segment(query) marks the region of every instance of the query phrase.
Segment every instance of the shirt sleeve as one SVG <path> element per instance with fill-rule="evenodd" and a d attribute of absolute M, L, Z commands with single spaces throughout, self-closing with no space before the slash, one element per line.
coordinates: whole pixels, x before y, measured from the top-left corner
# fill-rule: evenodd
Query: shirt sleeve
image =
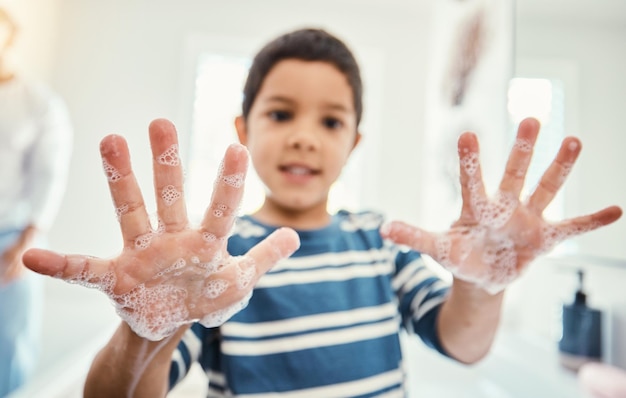
<path fill-rule="evenodd" d="M 396 257 L 396 271 L 393 277 L 392 284 L 398 300 L 399 309 L 402 317 L 403 325 L 408 332 L 416 333 L 430 347 L 435 349 L 444 355 L 449 356 L 444 350 L 438 337 L 437 322 L 439 311 L 448 294 L 449 284 L 440 278 L 436 274 L 424 261 L 420 253 L 413 251 L 404 251 L 398 250 Z"/>
<path fill-rule="evenodd" d="M 25 167 L 28 180 L 27 185 L 28 195 L 31 206 L 31 223 L 37 227 L 46 230 L 50 228 L 60 206 L 66 186 L 73 143 L 73 132 L 68 111 L 63 100 L 57 96 L 52 96 L 47 105 L 38 124 L 38 137 L 27 158 Z"/>

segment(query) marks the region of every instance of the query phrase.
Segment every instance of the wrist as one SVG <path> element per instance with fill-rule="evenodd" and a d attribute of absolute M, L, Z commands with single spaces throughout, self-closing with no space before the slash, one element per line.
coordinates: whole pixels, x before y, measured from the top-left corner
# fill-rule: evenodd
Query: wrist
<path fill-rule="evenodd" d="M 465 280 L 454 277 L 451 289 L 451 296 L 454 296 L 468 305 L 474 305 L 484 309 L 487 307 L 493 307 L 499 309 L 502 303 L 504 295 L 504 290 L 494 294 L 487 291 L 481 286 Z M 499 314 L 499 311 L 495 312 Z"/>
<path fill-rule="evenodd" d="M 158 349 L 161 352 L 169 352 L 164 355 L 169 358 L 181 339 L 185 332 L 190 328 L 191 324 L 187 324 L 182 326 L 171 335 L 161 340 L 154 341 L 141 336 L 134 331 L 127 322 L 122 321 L 119 328 L 117 329 L 115 339 L 122 344 L 116 344 L 116 347 L 123 351 L 122 355 L 125 355 L 129 352 L 133 352 L 135 347 L 145 347 L 142 351 L 146 348 L 149 353 L 154 349 Z"/>

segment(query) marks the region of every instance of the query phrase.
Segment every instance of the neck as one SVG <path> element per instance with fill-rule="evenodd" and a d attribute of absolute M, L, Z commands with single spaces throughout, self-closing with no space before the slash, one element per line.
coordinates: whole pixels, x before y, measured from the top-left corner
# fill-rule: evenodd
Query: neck
<path fill-rule="evenodd" d="M 271 225 L 288 227 L 301 230 L 320 229 L 330 224 L 331 218 L 326 209 L 326 204 L 320 204 L 310 208 L 304 209 L 296 209 L 285 207 L 271 201 L 266 198 L 264 203 L 260 209 L 254 213 L 254 217 L 260 221 Z"/>

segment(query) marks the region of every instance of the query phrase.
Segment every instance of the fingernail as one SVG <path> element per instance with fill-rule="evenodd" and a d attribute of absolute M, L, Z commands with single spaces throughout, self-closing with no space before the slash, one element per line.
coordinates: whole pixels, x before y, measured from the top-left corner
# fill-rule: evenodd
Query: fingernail
<path fill-rule="evenodd" d="M 380 228 L 380 233 L 386 236 L 388 236 L 391 230 L 391 222 L 386 222 L 382 224 Z"/>

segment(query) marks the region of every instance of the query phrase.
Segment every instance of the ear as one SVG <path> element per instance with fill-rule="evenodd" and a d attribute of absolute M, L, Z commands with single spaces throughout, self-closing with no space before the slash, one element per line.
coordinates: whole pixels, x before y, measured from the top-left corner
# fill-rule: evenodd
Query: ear
<path fill-rule="evenodd" d="M 351 147 L 351 152 L 355 149 L 360 142 L 362 137 L 361 133 L 358 131 L 357 130 L 354 142 L 352 148 Z"/>
<path fill-rule="evenodd" d="M 247 140 L 248 138 L 246 122 L 243 116 L 242 117 L 241 115 L 236 117 L 234 122 L 237 133 L 238 138 L 240 143 L 243 145 L 247 145 Z"/>
<path fill-rule="evenodd" d="M 18 26 L 12 15 L 7 12 L 0 6 L 0 22 L 7 25 L 9 29 L 9 33 L 6 39 L 5 43 L 0 43 L 0 49 L 4 49 L 2 47 L 3 45 L 5 49 L 11 47 L 15 43 L 16 37 L 18 33 Z"/>

